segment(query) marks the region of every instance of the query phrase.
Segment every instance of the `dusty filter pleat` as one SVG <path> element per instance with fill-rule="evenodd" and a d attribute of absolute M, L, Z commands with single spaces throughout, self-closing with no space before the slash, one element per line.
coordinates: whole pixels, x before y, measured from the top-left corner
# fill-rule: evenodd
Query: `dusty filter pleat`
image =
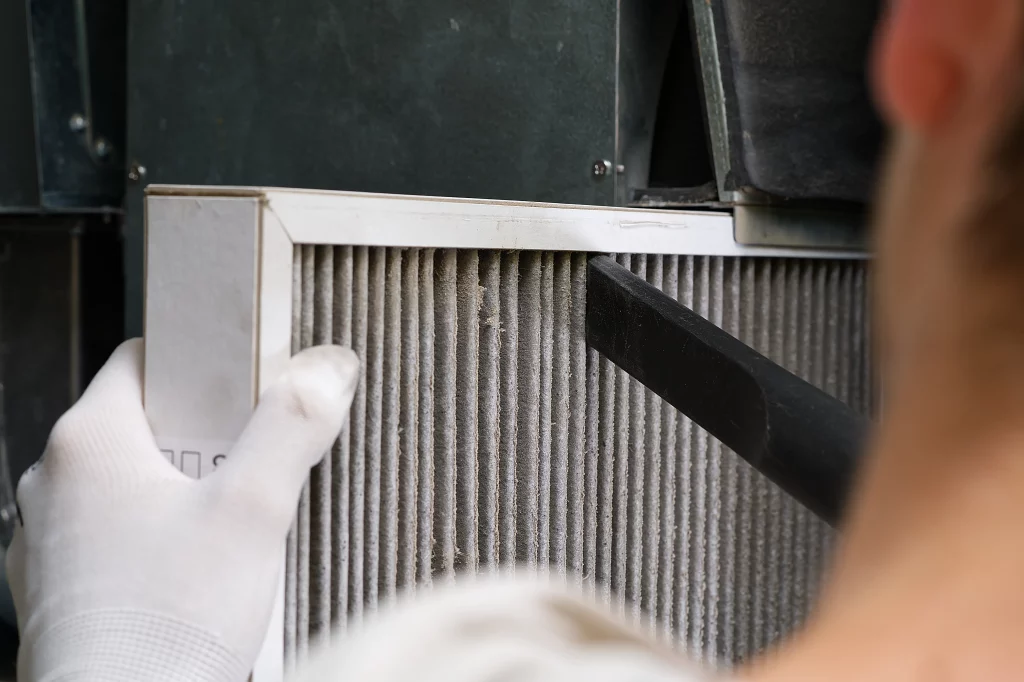
<path fill-rule="evenodd" d="M 776 641 L 781 633 L 780 617 L 782 584 L 786 580 L 783 547 L 784 506 L 788 500 L 784 500 L 781 492 L 777 486 L 766 483 L 769 490 L 767 542 L 769 571 L 768 572 L 765 622 L 768 628 L 766 635 L 768 644 Z M 771 306 L 772 314 L 768 321 L 768 356 L 782 361 L 784 348 L 785 310 L 785 286 L 787 263 L 783 261 L 774 261 L 771 273 Z"/>
<path fill-rule="evenodd" d="M 735 582 L 736 578 L 736 522 L 738 506 L 738 457 L 720 445 L 718 451 L 721 480 L 717 502 L 718 512 L 718 546 L 716 552 L 719 567 L 717 609 L 718 624 L 714 636 L 717 643 L 715 660 L 725 660 L 730 661 L 735 659 L 735 631 L 734 616 L 736 608 Z M 739 263 L 734 259 L 718 258 L 717 263 L 719 268 L 715 286 L 719 300 L 719 325 L 733 335 L 738 335 L 739 282 L 738 275 Z"/>
<path fill-rule="evenodd" d="M 858 268 L 856 296 L 858 317 L 855 327 L 861 338 L 861 346 L 855 362 L 859 362 L 859 372 L 850 379 L 857 383 L 861 399 L 855 407 L 865 414 L 872 414 L 876 401 L 876 385 L 873 381 L 874 373 L 872 361 L 872 319 L 869 313 L 869 307 L 871 298 L 867 271 L 863 268 Z"/>
<path fill-rule="evenodd" d="M 612 569 L 613 562 L 615 464 L 616 414 L 618 371 L 609 360 L 601 356 L 599 362 L 600 369 L 597 401 L 599 405 L 597 423 L 598 434 L 596 472 L 596 561 L 595 574 L 601 596 L 607 601 L 611 598 Z"/>
<path fill-rule="evenodd" d="M 713 664 L 727 654 L 723 648 L 725 642 L 721 636 L 723 623 L 721 601 L 724 597 L 722 583 L 725 571 L 724 560 L 727 552 L 722 544 L 722 510 L 724 482 L 724 453 L 721 445 L 716 439 L 708 437 L 706 441 L 705 506 L 706 520 L 705 525 L 707 537 L 705 556 L 706 589 L 704 623 L 704 640 L 703 645 L 707 662 Z M 714 257 L 708 261 L 708 319 L 720 328 L 723 324 L 724 302 L 724 265 L 722 257 Z"/>
<path fill-rule="evenodd" d="M 798 319 L 795 335 L 798 360 L 794 370 L 800 377 L 813 382 L 812 367 L 814 361 L 812 336 L 814 324 L 813 301 L 814 262 L 801 262 L 794 268 L 798 271 L 797 314 Z M 810 565 L 814 555 L 811 550 L 811 545 L 817 541 L 818 524 L 811 513 L 802 509 L 800 528 L 796 531 L 798 552 L 797 561 L 798 573 L 796 578 L 799 582 L 796 588 L 800 596 L 799 617 L 802 621 L 811 605 L 815 587 L 810 581 L 813 579 Z"/>
<path fill-rule="evenodd" d="M 509 565 L 517 560 L 518 514 L 517 488 L 519 396 L 518 372 L 519 324 L 519 277 L 520 269 L 519 254 L 514 252 L 503 256 L 500 277 L 500 325 L 499 346 L 501 354 L 499 361 L 499 373 L 500 379 L 498 443 L 499 511 L 498 532 L 499 556 L 502 563 Z"/>
<path fill-rule="evenodd" d="M 539 465 L 540 427 L 540 414 L 541 300 L 541 255 L 537 253 L 524 253 L 520 255 L 519 310 L 518 331 L 519 335 L 518 358 L 518 422 L 516 450 L 517 521 L 516 526 L 517 559 L 531 568 L 537 567 L 539 554 L 537 536 L 540 502 Z"/>
<path fill-rule="evenodd" d="M 713 663 L 746 660 L 800 624 L 810 606 L 833 538 L 829 529 L 680 414 L 585 345 L 586 254 L 299 246 L 295 249 L 293 349 L 330 341 L 352 347 L 363 362 L 348 428 L 327 461 L 313 472 L 288 542 L 284 645 L 289 671 L 333 623 L 343 628 L 401 587 L 427 584 L 458 569 L 483 570 L 522 561 L 582 582 L 665 639 Z M 620 263 L 782 364 L 864 410 L 872 395 L 863 264 L 753 259 L 619 255 Z"/>
<path fill-rule="evenodd" d="M 349 529 L 350 564 L 349 587 L 349 614 L 354 625 L 361 623 L 364 606 L 364 565 L 365 561 L 364 524 L 366 505 L 365 487 L 367 442 L 366 437 L 367 385 L 367 347 L 369 254 L 367 247 L 357 247 L 353 249 L 352 320 L 352 348 L 361 361 L 361 377 L 354 396 L 350 419 L 350 475 L 351 479 Z"/>
<path fill-rule="evenodd" d="M 381 488 L 380 527 L 380 594 L 386 599 L 392 599 L 396 594 L 398 583 L 399 535 L 399 485 L 401 416 L 400 412 L 401 374 L 403 357 L 402 310 L 402 250 L 392 249 L 386 252 L 384 291 L 383 375 L 382 380 L 382 440 L 380 482 Z"/>
<path fill-rule="evenodd" d="M 479 262 L 479 253 L 475 251 L 460 252 L 457 264 L 457 313 L 456 422 L 456 472 L 455 476 L 457 499 L 454 519 L 457 529 L 456 541 L 457 551 L 456 567 L 462 571 L 477 569 L 479 555 L 478 538 L 478 412 L 479 408 L 478 387 L 480 359 L 479 330 L 481 300 Z"/>
<path fill-rule="evenodd" d="M 753 580 L 755 565 L 753 539 L 755 474 L 752 468 L 744 462 L 738 462 L 738 517 L 735 521 L 737 538 L 736 560 L 737 564 L 736 579 L 737 604 L 735 614 L 736 631 L 735 638 L 735 660 L 739 662 L 748 660 L 754 648 L 751 635 L 753 594 L 755 587 Z M 754 261 L 749 260 L 740 262 L 740 302 L 738 339 L 753 346 L 755 333 L 755 314 L 759 302 L 756 296 L 756 271 Z"/>
<path fill-rule="evenodd" d="M 674 536 L 676 525 L 675 513 L 677 497 L 676 485 L 677 449 L 677 426 L 680 415 L 669 403 L 661 402 L 662 441 L 660 445 L 661 456 L 659 520 L 659 551 L 656 617 L 660 625 L 659 634 L 664 641 L 671 641 L 674 637 L 673 630 L 675 579 L 675 553 Z M 662 290 L 674 299 L 678 299 L 679 275 L 679 258 L 667 255 L 665 259 Z"/>
<path fill-rule="evenodd" d="M 688 458 L 691 468 L 690 484 L 687 489 L 690 497 L 689 511 L 691 532 L 690 539 L 690 560 L 689 571 L 691 584 L 688 623 L 688 638 L 690 655 L 701 658 L 707 654 L 705 634 L 707 624 L 705 619 L 708 588 L 707 566 L 708 538 L 708 434 L 702 429 L 690 429 L 690 448 Z M 710 281 L 710 263 L 707 257 L 695 258 L 693 290 L 693 309 L 703 317 L 708 318 L 711 314 L 709 297 Z"/>
<path fill-rule="evenodd" d="M 850 263 L 845 263 L 840 266 L 840 304 L 839 353 L 837 359 L 848 358 L 852 360 L 855 356 L 855 344 L 858 340 L 853 330 L 854 318 L 854 274 Z M 856 392 L 852 386 L 851 375 L 855 375 L 856 371 L 855 363 L 838 361 L 838 382 L 840 399 L 849 404 L 855 404 Z"/>
<path fill-rule="evenodd" d="M 297 592 L 299 597 L 297 625 L 297 656 L 300 660 L 308 655 L 310 628 L 310 575 L 315 551 L 310 533 L 311 516 L 310 511 L 310 486 L 307 482 L 300 499 L 298 511 L 297 536 L 298 557 Z M 312 345 L 314 321 L 315 247 L 307 245 L 302 247 L 301 306 L 299 343 L 304 348 Z"/>
<path fill-rule="evenodd" d="M 732 451 L 723 451 L 727 468 L 727 481 L 724 505 L 726 510 L 722 517 L 723 543 L 727 568 L 723 580 L 725 599 L 723 622 L 727 629 L 723 648 L 727 653 L 721 657 L 726 661 L 738 660 L 737 645 L 737 616 L 741 604 L 747 596 L 739 591 L 739 564 L 743 550 L 739 542 L 740 537 L 738 525 L 741 510 L 745 505 L 743 500 L 740 479 L 746 463 Z M 727 259 L 726 267 L 727 306 L 724 325 L 727 331 L 738 338 L 741 333 L 741 315 L 743 307 L 742 262 L 738 259 Z"/>
<path fill-rule="evenodd" d="M 551 495 L 549 527 L 549 559 L 557 571 L 564 572 L 567 565 L 569 535 L 573 532 L 569 524 L 569 476 L 570 388 L 570 308 L 572 300 L 571 283 L 571 254 L 556 254 L 554 265 L 552 296 L 551 382 L 550 419 L 551 449 Z"/>
<path fill-rule="evenodd" d="M 839 264 L 832 263 L 827 266 L 826 275 L 827 280 L 826 303 L 826 336 L 824 364 L 827 369 L 825 387 L 827 392 L 836 397 L 841 399 L 839 382 L 840 378 L 840 363 L 835 362 L 839 356 L 839 335 L 841 322 L 840 299 Z"/>
<path fill-rule="evenodd" d="M 779 624 L 782 584 L 785 579 L 783 565 L 786 555 L 785 549 L 782 545 L 785 510 L 784 500 L 779 497 L 776 486 L 758 477 L 757 483 L 764 498 L 764 507 L 757 510 L 764 518 L 760 521 L 765 536 L 763 544 L 768 569 L 764 574 L 765 598 L 762 603 L 762 619 L 768 630 L 762 633 L 769 645 L 774 637 L 771 630 L 780 628 Z M 768 310 L 763 319 L 763 328 L 759 331 L 758 350 L 784 366 L 786 362 L 786 301 L 787 261 L 773 259 L 766 263 L 765 280 L 766 292 L 762 295 Z"/>
<path fill-rule="evenodd" d="M 811 317 L 811 328 L 810 339 L 811 359 L 807 381 L 827 391 L 828 368 L 826 364 L 827 355 L 825 351 L 827 340 L 827 326 L 829 322 L 826 313 L 827 300 L 826 295 L 827 264 L 818 262 L 811 265 L 810 279 L 805 286 L 805 291 L 811 292 L 809 310 Z M 822 555 L 821 532 L 816 528 L 807 540 L 808 556 L 807 564 L 809 573 L 808 580 L 817 584 L 820 575 L 819 568 L 824 559 Z"/>
<path fill-rule="evenodd" d="M 420 368 L 418 390 L 418 433 L 417 524 L 417 580 L 428 585 L 431 579 L 433 562 L 434 466 L 434 358 L 435 354 L 434 293 L 434 274 L 435 252 L 430 248 L 420 253 L 419 291 L 419 318 L 420 322 L 419 353 Z"/>
<path fill-rule="evenodd" d="M 419 293 L 420 273 L 420 250 L 408 250 L 402 264 L 401 298 L 400 415 L 398 427 L 399 432 L 398 507 L 397 531 L 398 535 L 397 581 L 401 588 L 406 589 L 415 585 L 417 574 L 417 551 L 419 467 L 419 430 L 420 332 L 420 297 Z"/>
<path fill-rule="evenodd" d="M 763 478 L 754 474 L 752 481 L 753 538 L 752 567 L 751 621 L 749 651 L 754 652 L 761 651 L 767 643 L 766 633 L 768 612 L 767 575 L 769 571 L 767 539 L 771 524 L 769 505 L 769 483 Z M 750 341 L 753 348 L 766 355 L 770 354 L 770 322 L 773 312 L 771 308 L 771 290 L 772 260 L 762 260 L 755 263 L 755 286 L 757 306 L 754 316 L 754 326 Z"/>
<path fill-rule="evenodd" d="M 864 270 L 851 264 L 850 269 L 851 282 L 850 319 L 850 332 L 851 336 L 849 388 L 851 392 L 850 406 L 859 411 L 867 411 L 868 407 L 864 383 L 864 375 L 867 363 L 867 353 L 865 347 L 869 342 L 866 332 L 865 310 L 863 303 L 865 292 Z"/>
<path fill-rule="evenodd" d="M 435 274 L 435 327 L 434 440 L 434 572 L 448 578 L 454 577 L 456 557 L 456 515 L 457 409 L 457 299 L 457 253 L 453 251 L 438 252 Z"/>
<path fill-rule="evenodd" d="M 801 574 L 805 557 L 800 539 L 803 537 L 800 530 L 802 506 L 793 504 L 786 500 L 783 522 L 782 537 L 784 560 L 787 570 L 783 580 L 781 595 L 782 611 L 779 615 L 780 629 L 787 633 L 797 626 L 800 616 L 797 609 L 802 609 L 802 587 L 800 583 L 806 576 Z M 786 270 L 783 366 L 794 372 L 799 372 L 799 349 L 797 343 L 799 336 L 799 287 L 800 269 L 797 263 L 789 263 Z"/>
<path fill-rule="evenodd" d="M 480 272 L 481 292 L 479 318 L 480 329 L 479 334 L 478 403 L 476 407 L 479 425 L 477 452 L 479 467 L 479 497 L 478 501 L 479 519 L 477 531 L 480 566 L 494 571 L 499 561 L 499 543 L 500 474 L 499 451 L 500 429 L 499 418 L 501 342 L 501 294 L 502 259 L 500 253 L 488 252 L 480 256 Z"/>
<path fill-rule="evenodd" d="M 829 369 L 833 395 L 850 405 L 852 391 L 849 381 L 851 376 L 850 365 L 849 298 L 852 294 L 851 284 L 846 277 L 848 263 L 841 261 L 828 263 L 830 282 L 828 293 L 829 305 L 834 312 L 830 326 L 831 338 L 827 348 L 833 354 L 825 359 Z M 833 536 L 828 528 L 820 534 L 820 545 L 819 556 L 827 558 L 831 554 Z"/>
<path fill-rule="evenodd" d="M 551 421 L 552 385 L 552 344 L 553 322 L 552 299 L 553 277 L 553 254 L 548 252 L 541 255 L 540 308 L 540 331 L 539 350 L 540 354 L 538 406 L 537 422 L 539 437 L 537 456 L 538 488 L 537 546 L 539 567 L 546 569 L 550 562 L 550 537 L 552 490 L 552 425 Z"/>
<path fill-rule="evenodd" d="M 310 496 L 310 551 L 309 614 L 310 644 L 318 644 L 327 641 L 330 635 L 332 582 L 332 507 L 331 502 L 333 473 L 331 456 L 326 458 L 312 470 L 309 484 Z M 333 328 L 334 261 L 332 249 L 328 247 L 315 247 L 312 295 L 312 305 L 313 313 L 311 337 L 303 339 L 303 345 L 319 345 L 331 343 Z"/>
<path fill-rule="evenodd" d="M 380 522 L 381 518 L 381 479 L 382 461 L 386 455 L 383 451 L 383 394 L 385 390 L 383 378 L 385 332 L 385 249 L 370 249 L 368 300 L 368 330 L 366 356 L 366 449 L 375 456 L 365 458 L 366 477 L 365 481 L 364 596 L 367 609 L 375 610 L 378 602 L 381 556 Z"/>
<path fill-rule="evenodd" d="M 625 475 L 627 482 L 627 528 L 625 536 L 628 559 L 626 569 L 626 584 L 619 588 L 624 594 L 630 605 L 631 616 L 635 619 L 640 618 L 644 527 L 644 491 L 647 454 L 644 447 L 644 436 L 647 425 L 647 414 L 645 408 L 645 398 L 647 391 L 643 385 L 631 379 L 629 385 L 628 430 L 627 461 Z M 642 279 L 647 279 L 647 256 L 633 256 L 632 263 L 633 273 Z"/>
<path fill-rule="evenodd" d="M 643 452 L 646 459 L 642 489 L 644 523 L 640 524 L 643 550 L 640 562 L 642 573 L 641 598 L 638 602 L 647 619 L 646 624 L 652 634 L 657 633 L 659 563 L 660 557 L 661 512 L 660 505 L 663 488 L 662 481 L 662 403 L 652 391 L 645 391 L 644 401 L 645 426 Z M 648 281 L 660 289 L 665 290 L 663 258 L 656 256 L 648 258 Z"/>
<path fill-rule="evenodd" d="M 351 465 L 350 460 L 351 442 L 350 437 L 351 417 L 333 450 L 332 511 L 332 624 L 343 631 L 348 623 L 350 555 L 349 542 Z M 353 347 L 353 259 L 352 246 L 334 248 L 333 323 L 333 342 L 349 348 Z"/>
<path fill-rule="evenodd" d="M 628 533 L 629 527 L 629 509 L 630 413 L 630 398 L 631 380 L 625 372 L 616 368 L 614 372 L 615 376 L 614 395 L 614 431 L 612 458 L 614 463 L 612 476 L 613 490 L 611 539 L 612 555 L 611 589 L 615 598 L 615 605 L 620 613 L 626 613 L 627 570 L 629 559 Z M 628 269 L 631 267 L 632 257 L 628 255 L 618 255 L 619 264 Z"/>
<path fill-rule="evenodd" d="M 587 398 L 588 359 L 585 338 L 586 260 L 585 254 L 573 254 L 569 259 L 569 296 L 562 313 L 566 316 L 564 330 L 556 323 L 556 334 L 562 334 L 560 342 L 566 345 L 565 357 L 568 388 L 566 411 L 566 461 L 567 471 L 566 490 L 567 506 L 566 529 L 566 568 L 574 577 L 584 574 L 585 550 L 586 487 L 585 479 L 587 452 L 589 445 L 587 438 L 588 417 Z"/>
<path fill-rule="evenodd" d="M 588 594 L 594 594 L 597 586 L 597 578 L 600 566 L 599 559 L 599 489 L 601 485 L 599 476 L 601 457 L 601 439 L 600 423 L 602 399 L 600 393 L 602 369 L 607 361 L 601 358 L 594 349 L 586 349 L 586 403 L 585 446 L 583 466 L 584 530 L 583 574 Z"/>
<path fill-rule="evenodd" d="M 703 588 L 698 583 L 695 590 L 690 566 L 691 546 L 692 511 L 694 495 L 691 484 L 693 477 L 693 469 L 691 440 L 694 429 L 692 422 L 688 418 L 682 417 L 677 420 L 677 441 L 678 451 L 675 487 L 676 492 L 674 545 L 675 549 L 675 587 L 674 630 L 678 644 L 685 647 L 689 645 L 688 633 L 690 618 L 689 604 L 691 591 L 699 591 Z M 696 259 L 690 255 L 681 259 L 677 302 L 694 310 L 694 284 L 696 277 Z"/>

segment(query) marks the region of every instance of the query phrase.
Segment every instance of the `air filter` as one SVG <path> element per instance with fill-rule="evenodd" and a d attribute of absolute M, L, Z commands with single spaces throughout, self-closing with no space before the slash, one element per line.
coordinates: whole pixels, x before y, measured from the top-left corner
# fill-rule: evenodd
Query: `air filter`
<path fill-rule="evenodd" d="M 666 639 L 711 663 L 736 663 L 769 645 L 801 622 L 813 599 L 833 538 L 830 529 L 684 417 L 585 345 L 586 260 L 591 253 L 618 253 L 619 263 L 770 357 L 860 410 L 868 410 L 871 394 L 865 306 L 865 265 L 855 254 L 772 250 L 735 244 L 729 214 L 641 211 L 277 190 L 151 187 L 148 201 L 147 412 L 169 460 L 197 475 L 215 469 L 218 455 L 238 435 L 262 386 L 274 377 L 291 351 L 319 343 L 339 343 L 356 349 L 364 371 L 347 430 L 311 477 L 289 541 L 282 610 L 273 624 L 257 676 L 270 680 L 305 657 L 311 645 L 360 620 L 402 590 L 517 563 L 564 575 Z"/>

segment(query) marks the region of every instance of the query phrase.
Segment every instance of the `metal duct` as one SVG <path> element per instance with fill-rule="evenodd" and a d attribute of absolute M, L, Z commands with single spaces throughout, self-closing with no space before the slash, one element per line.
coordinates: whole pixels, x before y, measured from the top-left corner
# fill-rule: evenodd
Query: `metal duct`
<path fill-rule="evenodd" d="M 516 561 L 565 573 L 697 657 L 712 663 L 741 661 L 774 642 L 802 621 L 815 594 L 832 540 L 832 531 L 688 420 L 584 345 L 586 254 L 314 246 L 297 246 L 294 254 L 294 348 L 329 342 L 352 346 L 363 361 L 363 375 L 346 432 L 311 478 L 288 547 L 285 642 L 287 665 L 303 660 L 311 644 L 329 637 L 331 627 L 353 625 L 404 587 L 429 584 L 463 569 L 481 570 Z M 865 264 L 858 262 L 626 255 L 619 262 L 783 365 L 859 409 L 867 411 L 871 398 Z"/>

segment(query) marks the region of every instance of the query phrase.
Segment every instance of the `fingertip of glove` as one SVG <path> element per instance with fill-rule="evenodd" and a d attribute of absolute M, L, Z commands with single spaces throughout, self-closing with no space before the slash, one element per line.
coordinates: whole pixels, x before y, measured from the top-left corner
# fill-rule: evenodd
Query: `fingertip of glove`
<path fill-rule="evenodd" d="M 292 358 L 291 368 L 305 368 L 310 367 L 320 370 L 330 367 L 338 376 L 341 381 L 348 382 L 355 382 L 358 378 L 360 363 L 358 356 L 349 348 L 337 345 L 321 345 L 302 350 Z"/>
<path fill-rule="evenodd" d="M 142 338 L 133 338 L 121 342 L 111 355 L 109 363 L 116 365 L 136 365 L 140 367 L 143 361 L 144 355 L 144 342 Z"/>
<path fill-rule="evenodd" d="M 338 346 L 319 346 L 303 350 L 292 359 L 279 385 L 287 410 L 302 421 L 329 424 L 336 429 L 341 429 L 341 422 L 350 407 L 359 378 L 359 360 L 355 353 L 349 349 Z"/>
<path fill-rule="evenodd" d="M 118 395 L 122 395 L 126 389 L 133 395 L 138 392 L 141 398 L 141 385 L 143 373 L 144 355 L 144 349 L 143 338 L 134 338 L 122 342 L 114 351 L 92 381 L 83 396 L 91 398 L 98 393 L 104 393 L 114 387 L 114 392 Z"/>

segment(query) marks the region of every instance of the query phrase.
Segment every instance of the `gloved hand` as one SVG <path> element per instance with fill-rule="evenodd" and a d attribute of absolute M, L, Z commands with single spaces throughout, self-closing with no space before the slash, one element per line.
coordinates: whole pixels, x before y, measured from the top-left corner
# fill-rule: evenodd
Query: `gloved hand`
<path fill-rule="evenodd" d="M 404 596 L 397 607 L 383 612 L 361 632 L 331 648 L 317 653 L 294 682 L 569 682 L 697 682 L 704 679 L 699 670 L 643 634 L 618 621 L 565 584 L 553 583 L 521 571 L 517 576 L 481 576 L 465 583 Z"/>
<path fill-rule="evenodd" d="M 357 384 L 358 361 L 351 351 L 335 347 L 312 348 L 295 356 L 282 378 L 262 395 L 254 415 L 225 462 L 213 475 L 196 482 L 176 470 L 158 451 L 142 406 L 143 342 L 134 339 L 119 347 L 76 405 L 55 426 L 41 462 L 23 476 L 17 494 L 23 526 L 17 530 L 8 555 L 8 567 L 21 633 L 19 680 L 36 682 L 93 680 L 105 682 L 163 680 L 234 682 L 247 678 L 265 635 L 282 569 L 286 537 L 305 478 L 339 434 Z"/>

